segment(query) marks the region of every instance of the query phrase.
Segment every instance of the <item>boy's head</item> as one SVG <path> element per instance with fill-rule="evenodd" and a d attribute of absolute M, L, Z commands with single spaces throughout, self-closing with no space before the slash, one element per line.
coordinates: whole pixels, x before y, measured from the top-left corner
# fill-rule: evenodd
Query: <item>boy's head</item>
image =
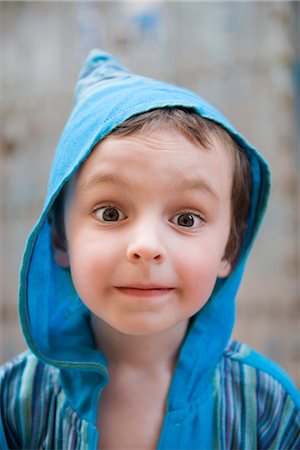
<path fill-rule="evenodd" d="M 117 136 L 122 137 L 151 132 L 162 129 L 174 129 L 183 134 L 186 138 L 199 144 L 208 151 L 213 144 L 211 139 L 216 138 L 222 142 L 227 150 L 232 162 L 231 212 L 231 226 L 224 257 L 228 260 L 233 268 L 237 259 L 247 225 L 247 217 L 249 206 L 251 186 L 251 170 L 249 161 L 245 153 L 222 126 L 210 120 L 204 119 L 197 113 L 191 109 L 180 107 L 166 107 L 164 108 L 156 109 L 131 117 L 112 131 L 108 136 Z M 51 216 L 51 220 L 55 231 L 55 236 L 56 244 L 66 248 L 67 244 L 65 233 L 64 214 L 64 202 L 66 187 L 55 202 Z"/>
<path fill-rule="evenodd" d="M 239 250 L 246 223 L 250 185 L 250 171 L 246 157 L 226 131 L 214 123 L 203 119 L 195 112 L 181 108 L 165 108 L 152 111 L 133 117 L 122 124 L 96 146 L 89 157 L 67 185 L 61 198 L 54 208 L 55 225 L 53 235 L 55 258 L 59 265 L 70 268 L 73 281 L 78 294 L 94 315 L 120 331 L 127 333 L 149 333 L 161 331 L 194 315 L 207 301 L 213 289 L 217 277 L 226 277 L 230 272 Z M 128 310 L 139 313 L 139 320 L 135 321 L 135 314 L 128 314 Z"/>
<path fill-rule="evenodd" d="M 126 332 L 156 333 L 175 323 L 185 323 L 195 313 L 194 321 L 185 340 L 192 339 L 195 356 L 200 352 L 207 361 L 215 361 L 231 336 L 234 320 L 235 299 L 244 266 L 265 212 L 270 188 L 270 173 L 267 163 L 254 147 L 240 134 L 220 112 L 195 93 L 177 86 L 130 73 L 115 57 L 95 48 L 88 56 L 79 77 L 74 98 L 74 108 L 60 138 L 52 165 L 47 195 L 42 212 L 27 242 L 20 278 L 20 316 L 25 338 L 33 352 L 47 362 L 65 366 L 66 360 L 78 368 L 101 368 L 103 363 L 101 353 L 92 347 L 90 319 L 102 321 Z"/>

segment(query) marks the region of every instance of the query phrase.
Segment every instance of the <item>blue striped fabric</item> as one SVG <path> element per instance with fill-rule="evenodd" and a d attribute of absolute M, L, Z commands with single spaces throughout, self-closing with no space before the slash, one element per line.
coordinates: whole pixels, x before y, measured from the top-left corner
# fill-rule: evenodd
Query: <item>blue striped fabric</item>
<path fill-rule="evenodd" d="M 293 450 L 300 449 L 300 413 L 289 395 L 279 381 L 269 374 L 244 362 L 251 351 L 247 346 L 233 341 L 226 349 L 216 369 L 214 379 L 214 449 L 238 449 L 249 450 L 260 449 Z M 84 420 L 70 407 L 60 382 L 59 369 L 46 365 L 38 360 L 30 353 L 26 352 L 8 363 L 1 368 L 1 410 L 6 438 L 9 448 L 33 449 L 90 450 L 97 448 L 97 433 L 94 425 Z M 169 432 L 163 428 L 162 433 Z"/>
<path fill-rule="evenodd" d="M 281 449 L 300 449 L 300 412 L 295 406 L 293 401 L 280 382 L 271 375 L 258 368 L 246 363 L 250 349 L 245 345 L 233 341 L 226 350 L 216 372 L 215 381 L 215 414 L 218 430 L 216 434 L 215 444 L 216 448 L 225 449 Z"/>
<path fill-rule="evenodd" d="M 59 370 L 53 367 L 44 364 L 38 360 L 30 353 L 26 352 L 4 365 L 1 371 L 1 414 L 3 418 L 5 434 L 9 448 L 16 449 L 44 449 L 81 450 L 90 448 L 87 443 L 91 441 L 89 434 L 95 434 L 94 427 L 83 420 L 70 407 L 59 380 Z"/>

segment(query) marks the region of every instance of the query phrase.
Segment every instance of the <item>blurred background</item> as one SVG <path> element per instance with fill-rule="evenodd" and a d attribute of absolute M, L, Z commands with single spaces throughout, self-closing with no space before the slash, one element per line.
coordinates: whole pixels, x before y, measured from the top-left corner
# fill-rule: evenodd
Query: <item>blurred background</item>
<path fill-rule="evenodd" d="M 18 273 L 26 237 L 38 216 L 44 197 L 51 160 L 60 134 L 71 110 L 73 91 L 82 62 L 91 48 L 100 47 L 115 54 L 132 70 L 192 89 L 219 108 L 248 140 L 258 148 L 270 163 L 273 176 L 273 190 L 267 215 L 249 263 L 237 301 L 237 322 L 234 335 L 279 362 L 300 386 L 299 210 L 300 70 L 299 44 L 300 2 L 192 2 L 186 1 L 126 2 L 101 1 L 97 2 L 9 2 L 0 2 L 1 97 L 0 101 L 1 145 L 1 222 L 0 363 L 26 348 L 19 326 L 17 313 Z"/>

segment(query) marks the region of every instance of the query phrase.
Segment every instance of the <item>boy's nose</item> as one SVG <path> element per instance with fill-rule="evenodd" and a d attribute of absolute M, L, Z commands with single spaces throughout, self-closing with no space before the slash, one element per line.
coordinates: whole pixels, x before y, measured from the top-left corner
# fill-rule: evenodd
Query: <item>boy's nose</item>
<path fill-rule="evenodd" d="M 127 259 L 131 262 L 135 263 L 140 262 L 152 262 L 158 264 L 162 263 L 165 259 L 166 253 L 163 245 L 153 231 L 147 230 L 136 232 L 128 246 L 127 251 Z"/>

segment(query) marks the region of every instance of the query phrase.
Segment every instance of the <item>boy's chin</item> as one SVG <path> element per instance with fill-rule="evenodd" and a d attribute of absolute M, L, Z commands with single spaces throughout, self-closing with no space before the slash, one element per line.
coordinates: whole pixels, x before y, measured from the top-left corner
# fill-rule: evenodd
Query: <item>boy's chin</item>
<path fill-rule="evenodd" d="M 174 323 L 165 323 L 154 318 L 152 320 L 137 318 L 132 320 L 113 322 L 108 323 L 94 314 L 91 314 L 92 319 L 91 320 L 92 328 L 95 334 L 105 332 L 127 336 L 144 337 L 149 337 L 164 334 L 172 333 L 179 329 L 187 329 L 190 318 Z"/>

